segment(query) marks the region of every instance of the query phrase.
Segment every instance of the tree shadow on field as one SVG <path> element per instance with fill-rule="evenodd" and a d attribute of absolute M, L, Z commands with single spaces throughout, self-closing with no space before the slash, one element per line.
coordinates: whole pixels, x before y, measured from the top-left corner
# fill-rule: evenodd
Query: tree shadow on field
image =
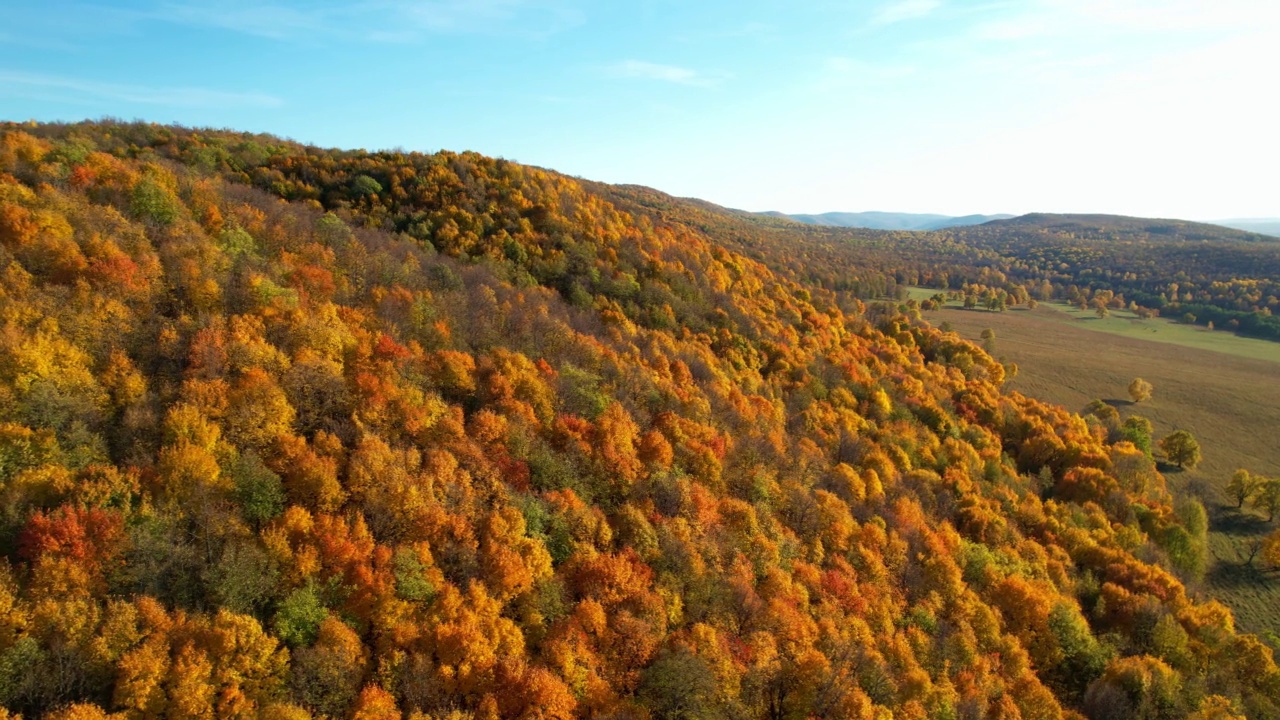
<path fill-rule="evenodd" d="M 1231 506 L 1220 506 L 1212 519 L 1213 530 L 1230 536 L 1247 538 L 1260 536 L 1268 534 L 1272 529 L 1272 524 L 1262 517 Z"/>
<path fill-rule="evenodd" d="M 1191 496 L 1201 501 L 1209 510 L 1210 506 L 1206 499 L 1214 496 L 1214 487 L 1207 479 L 1202 476 L 1186 478 L 1180 490 L 1183 495 Z M 1221 512 L 1221 506 L 1214 511 Z"/>
<path fill-rule="evenodd" d="M 1103 400 L 1103 402 L 1115 408 L 1129 407 L 1136 404 L 1135 401 L 1117 398 L 1109 398 Z"/>
<path fill-rule="evenodd" d="M 1267 587 L 1277 576 L 1277 571 L 1262 568 L 1255 564 L 1249 564 L 1234 561 L 1228 557 L 1219 562 L 1213 563 L 1205 578 L 1210 586 L 1221 588 L 1260 587 Z"/>
<path fill-rule="evenodd" d="M 1211 531 L 1226 536 L 1228 550 L 1210 549 L 1215 560 L 1204 578 L 1212 586 L 1224 589 L 1252 588 L 1269 592 L 1280 575 L 1280 568 L 1265 566 L 1260 556 L 1264 546 L 1264 539 L 1272 529 L 1272 524 L 1261 517 L 1232 506 L 1215 504 L 1210 520 Z"/>

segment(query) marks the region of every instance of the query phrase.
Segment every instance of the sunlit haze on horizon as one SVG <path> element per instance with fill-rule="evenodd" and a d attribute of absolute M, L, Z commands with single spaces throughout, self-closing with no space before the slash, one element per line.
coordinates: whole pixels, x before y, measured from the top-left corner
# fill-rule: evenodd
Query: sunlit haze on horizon
<path fill-rule="evenodd" d="M 815 2 L 592 2 L 588 0 L 369 0 L 362 2 L 4 2 L 5 25 L 0 32 L 0 119 L 72 121 L 106 116 L 271 133 L 328 147 L 474 150 L 609 183 L 636 183 L 737 208 L 805 212 L 877 210 L 942 213 L 1092 212 L 1200 219 L 1280 216 L 1275 168 L 1280 166 L 1280 137 L 1275 130 L 1274 74 L 1280 66 L 1280 4 L 1270 0 L 1096 0 Z"/>

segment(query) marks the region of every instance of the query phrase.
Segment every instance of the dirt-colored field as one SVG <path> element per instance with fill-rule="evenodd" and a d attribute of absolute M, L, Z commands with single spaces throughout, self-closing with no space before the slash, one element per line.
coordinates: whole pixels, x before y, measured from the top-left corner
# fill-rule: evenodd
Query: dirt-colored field
<path fill-rule="evenodd" d="M 1275 528 L 1253 512 L 1238 513 L 1220 490 L 1237 467 L 1270 476 L 1280 476 L 1280 344 L 1257 340 L 1262 346 L 1232 354 L 1091 329 L 1089 316 L 1070 315 L 1055 307 L 1043 305 L 1034 310 L 1017 309 L 1002 313 L 948 307 L 924 314 L 934 324 L 948 323 L 961 335 L 976 342 L 984 328 L 995 330 L 994 356 L 1019 365 L 1019 375 L 1008 383 L 1011 389 L 1079 411 L 1094 398 L 1112 402 L 1124 416 L 1136 413 L 1152 420 L 1157 438 L 1177 429 L 1188 429 L 1200 442 L 1205 460 L 1194 470 L 1166 474 L 1175 492 L 1196 493 L 1203 499 L 1211 517 L 1210 547 L 1216 557 L 1201 590 L 1231 605 L 1243 630 L 1280 633 L 1280 574 L 1263 574 L 1240 563 L 1237 548 Z M 1128 399 L 1127 385 L 1136 376 L 1152 382 L 1156 392 L 1150 400 L 1134 406 Z M 1275 361 L 1266 359 L 1274 347 Z"/>

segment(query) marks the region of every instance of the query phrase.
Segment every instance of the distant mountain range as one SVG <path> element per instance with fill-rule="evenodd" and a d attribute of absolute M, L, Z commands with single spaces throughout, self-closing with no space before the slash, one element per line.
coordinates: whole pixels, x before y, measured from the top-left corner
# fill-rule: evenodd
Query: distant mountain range
<path fill-rule="evenodd" d="M 1236 229 L 1280 237 L 1280 218 L 1257 218 L 1255 219 L 1234 219 L 1214 221 L 1214 224 Z"/>
<path fill-rule="evenodd" d="M 817 214 L 789 214 L 773 211 L 758 214 L 789 219 L 806 224 L 884 230 L 928 231 L 949 228 L 973 226 L 999 220 L 1016 220 L 1020 217 L 1009 214 L 952 216 L 937 214 L 880 212 L 832 212 Z M 1212 225 L 1249 232 L 1280 237 L 1280 218 L 1257 218 L 1224 220 L 1207 223 L 1193 223 L 1197 225 Z M 1098 224 L 1109 225 L 1120 219 L 1130 225 L 1135 219 L 1118 216 L 1086 215 L 1053 215 L 1034 213 L 1020 218 L 1034 218 L 1037 224 L 1049 218 L 1066 219 L 1092 225 Z M 1192 224 L 1187 221 L 1142 221 L 1147 223 Z"/>
<path fill-rule="evenodd" d="M 980 227 L 965 228 L 964 232 L 971 234 L 989 229 L 993 231 L 1024 230 L 1063 233 L 1082 238 L 1094 237 L 1127 238 L 1155 237 L 1173 241 L 1206 242 L 1276 242 L 1278 238 L 1264 233 L 1228 227 L 1224 225 L 1172 219 L 1147 218 L 1100 214 L 1065 214 L 1031 213 L 1025 215 L 993 221 Z"/>
<path fill-rule="evenodd" d="M 787 218 L 807 224 L 886 230 L 904 230 L 925 231 L 980 224 L 994 220 L 1012 218 L 1010 214 L 952 216 L 937 214 L 899 213 L 889 212 L 833 212 L 818 214 L 787 214 L 772 211 L 759 214 Z"/>

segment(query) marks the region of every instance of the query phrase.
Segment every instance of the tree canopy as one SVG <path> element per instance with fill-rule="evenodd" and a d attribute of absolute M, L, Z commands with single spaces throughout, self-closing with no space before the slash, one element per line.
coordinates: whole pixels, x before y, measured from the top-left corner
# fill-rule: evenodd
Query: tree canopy
<path fill-rule="evenodd" d="M 872 296 L 924 279 L 950 285 L 947 271 L 900 258 L 843 274 L 895 244 L 887 234 L 858 247 L 821 229 L 803 231 L 626 187 L 611 188 L 476 154 L 327 151 L 265 136 L 107 122 L 75 125 L 5 125 L 0 133 L 0 676 L 0 706 L 26 717 L 525 718 L 616 717 L 869 718 L 1243 715 L 1259 719 L 1280 714 L 1280 671 L 1263 641 L 1235 630 L 1230 610 L 1183 587 L 1203 548 L 1202 516 L 1175 505 L 1149 453 L 1078 415 L 1004 389 L 1005 368 L 981 348 Z M 949 248 L 974 294 L 1026 300 L 972 249 Z M 940 240 L 914 239 L 892 251 L 907 256 Z"/>
<path fill-rule="evenodd" d="M 1199 464 L 1201 457 L 1200 445 L 1189 431 L 1177 430 L 1160 440 L 1160 447 L 1169 462 L 1176 464 L 1180 468 L 1192 468 Z"/>

